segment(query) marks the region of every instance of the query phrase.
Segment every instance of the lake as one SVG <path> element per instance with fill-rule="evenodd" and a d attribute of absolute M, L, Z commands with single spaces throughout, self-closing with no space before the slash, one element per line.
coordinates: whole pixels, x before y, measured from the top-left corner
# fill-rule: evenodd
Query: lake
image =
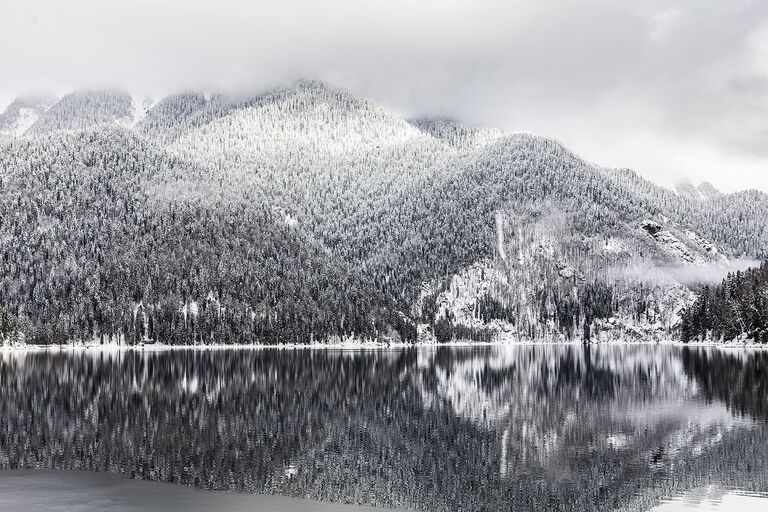
<path fill-rule="evenodd" d="M 201 503 L 219 499 L 255 504 L 253 510 L 289 509 L 297 503 L 215 490 L 304 498 L 326 511 L 327 502 L 409 510 L 450 511 L 515 510 L 725 510 L 738 504 L 740 511 L 768 509 L 768 351 L 655 345 L 534 345 L 522 346 L 433 347 L 367 350 L 246 349 L 101 352 L 81 350 L 0 353 L 0 470 L 0 508 L 13 500 L 21 509 L 42 510 L 65 494 L 87 511 L 105 485 L 119 486 L 128 501 L 112 510 L 135 510 L 125 503 L 149 492 Z"/>

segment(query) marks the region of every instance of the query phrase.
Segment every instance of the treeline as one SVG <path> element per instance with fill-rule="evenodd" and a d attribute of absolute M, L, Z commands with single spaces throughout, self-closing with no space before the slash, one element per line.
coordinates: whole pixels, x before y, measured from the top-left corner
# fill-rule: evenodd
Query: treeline
<path fill-rule="evenodd" d="M 4 312 L 4 325 L 15 325 L 31 343 L 64 343 L 72 340 L 131 343 L 149 339 L 172 343 L 307 342 L 352 334 L 363 337 L 390 336 L 414 339 L 415 330 L 372 285 L 297 227 L 292 227 L 264 202 L 202 202 L 178 193 L 173 199 L 151 196 L 151 190 L 178 174 L 194 174 L 194 169 L 156 151 L 143 140 L 118 130 L 53 136 L 44 142 L 16 141 L 2 159 L 0 218 L 5 236 L 0 241 L 0 307 Z"/>
<path fill-rule="evenodd" d="M 65 97 L 45 117 L 50 133 L 17 139 L 0 148 L 0 307 L 6 332 L 23 332 L 29 342 L 49 343 L 92 339 L 133 343 L 147 338 L 171 343 L 306 342 L 346 336 L 415 341 L 417 323 L 441 320 L 411 312 L 424 284 L 442 283 L 480 260 L 501 260 L 499 237 L 506 238 L 511 262 L 525 248 L 537 248 L 551 233 L 525 235 L 525 247 L 509 247 L 509 241 L 521 239 L 519 226 L 537 225 L 548 204 L 568 219 L 568 229 L 553 236 L 582 249 L 558 250 L 559 260 L 584 272 L 584 283 L 563 278 L 555 261 L 507 267 L 509 291 L 482 298 L 478 317 L 487 323 L 495 319 L 511 322 L 528 337 L 548 333 L 590 337 L 589 324 L 617 313 L 647 317 L 656 306 L 641 285 L 603 278 L 604 267 L 627 262 L 594 258 L 590 240 L 622 240 L 624 253 L 633 252 L 642 263 L 669 262 L 669 253 L 639 227 L 643 218 L 684 217 L 694 206 L 649 184 L 587 164 L 555 141 L 527 135 L 509 136 L 443 127 L 436 139 L 430 126 L 407 124 L 372 104 L 313 82 L 247 99 L 187 94 L 161 100 L 133 130 L 102 127 L 111 120 L 118 124 L 133 115 L 130 95 L 82 93 Z M 715 234 L 727 242 L 729 233 L 742 232 L 724 251 L 759 251 L 765 232 L 751 225 L 735 204 Z M 687 236 L 684 223 L 664 225 L 693 256 L 706 261 L 713 253 Z M 763 209 L 759 193 L 749 203 L 757 213 Z M 456 328 L 460 319 L 443 317 Z M 756 242 L 743 246 L 754 231 Z M 56 131 L 87 127 L 89 131 Z M 712 224 L 702 213 L 700 224 Z"/>
<path fill-rule="evenodd" d="M 727 341 L 742 337 L 761 343 L 768 343 L 768 263 L 763 263 L 759 267 L 731 273 L 718 285 L 713 287 L 705 286 L 695 303 L 684 312 L 682 322 L 682 337 L 684 341 L 703 340 L 723 340 Z"/>

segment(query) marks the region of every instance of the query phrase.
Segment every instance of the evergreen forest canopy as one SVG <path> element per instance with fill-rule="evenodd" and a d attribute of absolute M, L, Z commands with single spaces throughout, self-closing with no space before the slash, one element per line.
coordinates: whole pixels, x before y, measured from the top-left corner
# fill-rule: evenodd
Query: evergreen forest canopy
<path fill-rule="evenodd" d="M 713 287 L 705 286 L 695 302 L 683 315 L 682 336 L 684 341 L 699 339 L 732 340 L 740 337 L 762 343 L 768 343 L 768 264 L 764 263 L 758 267 L 729 274 L 719 285 Z"/>
<path fill-rule="evenodd" d="M 146 103 L 119 91 L 80 91 L 54 101 L 21 98 L 0 117 L 0 334 L 4 343 L 143 343 L 305 343 L 355 338 L 385 341 L 448 340 L 455 337 L 580 338 L 694 335 L 688 323 L 700 285 L 654 269 L 698 267 L 728 269 L 735 258 L 765 258 L 768 253 L 768 197 L 755 191 L 694 197 L 658 187 L 627 170 L 606 169 L 587 163 L 552 139 L 463 126 L 448 120 L 403 121 L 373 104 L 317 82 L 301 82 L 290 87 L 250 97 L 185 93 Z"/>

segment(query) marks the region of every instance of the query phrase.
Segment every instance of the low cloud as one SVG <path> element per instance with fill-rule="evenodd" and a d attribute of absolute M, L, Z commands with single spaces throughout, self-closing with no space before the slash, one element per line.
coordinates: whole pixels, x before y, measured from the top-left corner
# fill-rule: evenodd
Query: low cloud
<path fill-rule="evenodd" d="M 640 264 L 613 270 L 613 274 L 626 278 L 646 282 L 665 282 L 674 281 L 688 285 L 714 285 L 719 284 L 731 273 L 742 271 L 759 266 L 762 261 L 750 259 L 729 260 L 727 264 L 714 262 L 700 265 L 677 265 L 659 266 Z"/>
<path fill-rule="evenodd" d="M 768 3 L 760 0 L 721 0 L 577 1 L 426 0 L 419 2 L 371 0 L 290 0 L 267 2 L 180 0 L 70 0 L 3 0 L 0 4 L 0 98 L 27 93 L 60 93 L 83 87 L 115 86 L 154 96 L 190 89 L 220 89 L 255 92 L 306 77 L 324 80 L 370 98 L 407 117 L 444 116 L 511 131 L 527 131 L 560 139 L 575 151 L 600 164 L 633 168 L 654 180 L 670 185 L 681 179 L 708 180 L 725 191 L 758 186 L 768 191 L 766 137 L 768 126 Z"/>

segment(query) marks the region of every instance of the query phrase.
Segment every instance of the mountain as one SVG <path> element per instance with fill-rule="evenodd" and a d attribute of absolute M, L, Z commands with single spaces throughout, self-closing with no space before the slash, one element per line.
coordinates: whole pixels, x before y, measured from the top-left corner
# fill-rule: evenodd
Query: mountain
<path fill-rule="evenodd" d="M 137 123 L 145 114 L 148 107 L 148 101 L 140 97 L 117 91 L 79 91 L 65 95 L 44 112 L 40 116 L 29 128 L 27 134 L 41 134 L 61 130 L 83 130 L 103 126 L 115 126 L 130 127 Z"/>
<path fill-rule="evenodd" d="M 245 99 L 225 101 L 218 98 L 215 109 L 207 108 L 200 114 L 186 120 L 188 128 L 171 143 L 170 147 L 181 154 L 201 159 L 235 161 L 239 165 L 271 166 L 295 165 L 293 159 L 301 157 L 300 165 L 309 165 L 320 162 L 357 159 L 375 154 L 384 156 L 402 146 L 413 148 L 433 140 L 405 121 L 397 118 L 370 102 L 356 98 L 345 92 L 315 81 L 302 81 L 292 87 Z"/>
<path fill-rule="evenodd" d="M 701 182 L 697 188 L 699 195 L 705 200 L 713 199 L 723 194 L 717 189 L 709 182 Z"/>
<path fill-rule="evenodd" d="M 146 137 L 161 140 L 166 143 L 174 140 L 195 127 L 206 124 L 222 116 L 231 111 L 248 104 L 248 98 L 236 98 L 220 95 L 212 95 L 208 93 L 186 92 L 165 97 L 153 105 L 136 125 L 136 130 Z"/>
<path fill-rule="evenodd" d="M 722 195 L 722 193 L 718 190 L 709 182 L 701 182 L 698 186 L 694 186 L 690 181 L 681 181 L 675 186 L 675 191 L 679 196 L 684 197 L 690 200 L 699 201 L 706 201 L 713 199 Z"/>
<path fill-rule="evenodd" d="M 761 193 L 711 194 L 709 200 L 694 199 L 657 186 L 626 170 L 605 169 L 585 161 L 554 140 L 527 134 L 506 134 L 490 129 L 465 127 L 449 120 L 402 120 L 375 104 L 319 82 L 303 81 L 286 88 L 253 95 L 181 93 L 150 104 L 122 92 L 79 92 L 65 96 L 44 113 L 24 135 L 0 147 L 0 216 L 3 220 L 0 325 L 5 337 L 43 343 L 72 340 L 133 343 L 147 338 L 176 343 L 293 342 L 355 338 L 395 341 L 508 338 L 515 339 L 667 338 L 680 335 L 681 314 L 695 299 L 701 285 L 686 277 L 688 267 L 726 273 L 732 258 L 768 254 L 767 199 Z"/>
<path fill-rule="evenodd" d="M 491 129 L 465 126 L 454 120 L 437 118 L 439 119 L 417 119 L 409 122 L 426 133 L 458 149 L 463 149 L 468 150 L 481 148 L 489 144 L 494 142 L 503 136 L 502 132 L 495 129 Z"/>
<path fill-rule="evenodd" d="M 731 258 L 768 259 L 768 194 L 755 190 L 749 190 L 726 194 L 716 194 L 710 200 L 704 201 L 680 195 L 668 189 L 654 184 L 628 169 L 605 169 L 605 175 L 626 190 L 654 208 L 672 222 L 690 227 L 693 231 L 718 246 L 723 254 Z"/>
<path fill-rule="evenodd" d="M 703 199 L 696 187 L 692 183 L 688 181 L 680 181 L 675 187 L 675 192 L 680 196 L 685 197 L 692 200 L 699 200 Z"/>
<path fill-rule="evenodd" d="M 51 106 L 55 102 L 54 98 L 34 96 L 27 96 L 15 99 L 0 116 L 0 134 L 7 134 L 13 136 L 19 136 L 24 134 Z"/>
<path fill-rule="evenodd" d="M 47 137 L 15 141 L 2 154 L 3 197 L 0 213 L 10 234 L 0 241 L 3 255 L 2 272 L 3 307 L 29 339 L 58 343 L 72 338 L 132 342 L 151 336 L 170 342 L 237 339 L 299 341 L 314 337 L 375 328 L 379 297 L 366 295 L 360 278 L 346 268 L 344 262 L 328 254 L 324 247 L 255 195 L 236 198 L 211 191 L 204 201 L 180 188 L 176 177 L 199 177 L 202 170 L 178 160 L 139 137 L 122 130 L 104 129 L 90 132 L 66 132 Z"/>

